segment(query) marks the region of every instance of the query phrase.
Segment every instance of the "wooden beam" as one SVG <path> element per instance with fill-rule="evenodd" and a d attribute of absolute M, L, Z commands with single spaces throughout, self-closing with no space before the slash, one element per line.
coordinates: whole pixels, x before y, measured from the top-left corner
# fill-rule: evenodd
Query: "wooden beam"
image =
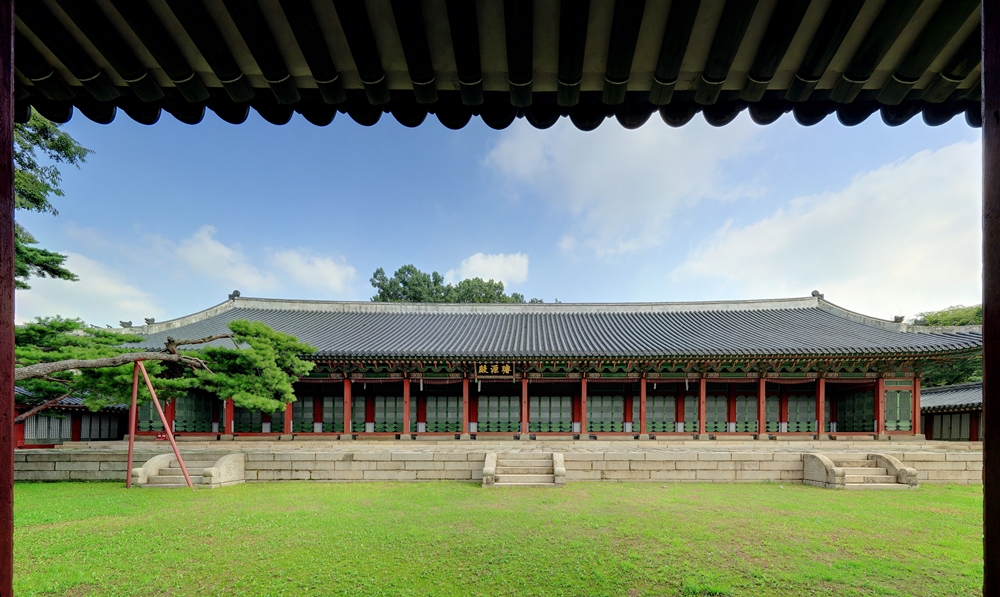
<path fill-rule="evenodd" d="M 758 381 L 758 401 L 757 405 L 758 423 L 758 438 L 763 435 L 766 435 L 766 378 L 762 376 Z"/>
<path fill-rule="evenodd" d="M 289 436 L 292 432 L 293 408 L 294 403 L 288 402 L 285 406 L 283 418 L 283 426 L 282 433 Z"/>
<path fill-rule="evenodd" d="M 469 387 L 469 378 L 463 378 L 462 383 L 462 419 L 461 434 L 469 434 L 469 428 L 470 416 L 469 409 L 470 404 Z"/>
<path fill-rule="evenodd" d="M 344 379 L 344 403 L 343 414 L 344 420 L 343 433 L 349 435 L 352 433 L 352 394 L 352 383 L 350 379 Z M 286 433 L 290 433 L 289 429 Z"/>
<path fill-rule="evenodd" d="M 403 380 L 403 422 L 401 435 L 408 435 L 411 433 L 410 428 L 411 414 L 410 403 L 411 399 L 410 394 L 410 380 L 407 378 Z"/>
<path fill-rule="evenodd" d="M 521 433 L 529 433 L 528 383 L 528 379 L 523 377 L 521 387 L 521 414 L 520 419 L 521 423 L 520 427 Z"/>
<path fill-rule="evenodd" d="M 983 471 L 984 495 L 983 503 L 984 519 L 984 595 L 1000 595 L 1000 440 L 994 441 L 991 436 L 1000 433 L 1000 409 L 992 409 L 993 400 L 1000 400 L 1000 378 L 1000 252 L 997 248 L 1000 244 L 1000 0 L 983 0 L 982 5 L 982 74 L 983 96 L 982 105 L 983 201 L 983 406 L 981 422 L 984 434 Z"/>
<path fill-rule="evenodd" d="M 643 434 L 648 433 L 647 428 L 647 380 L 642 377 L 640 384 L 640 395 L 639 418 L 640 416 L 638 433 Z"/>
<path fill-rule="evenodd" d="M 885 426 L 885 378 L 879 377 L 876 383 L 876 391 L 874 408 L 875 412 L 875 433 L 878 435 L 884 434 Z"/>
<path fill-rule="evenodd" d="M 825 427 L 825 395 L 826 387 L 824 378 L 819 378 L 816 383 L 816 405 L 817 427 L 817 434 L 821 434 L 824 433 Z"/>
<path fill-rule="evenodd" d="M 706 432 L 706 409 L 707 387 L 707 380 L 705 377 L 701 377 L 699 381 L 698 417 L 698 434 L 703 436 Z"/>
<path fill-rule="evenodd" d="M 580 408 L 581 434 L 587 433 L 587 380 L 585 376 L 581 381 Z"/>
<path fill-rule="evenodd" d="M 14 116 L 14 0 L 1 0 L 0 5 L 0 30 L 5 39 L 0 50 L 0 166 L 0 260 L 0 460 L 0 548 L 0 596 L 12 595 L 13 567 L 13 510 L 14 454 L 15 442 L 13 421 L 15 417 L 14 377 L 14 182 L 12 157 Z"/>
<path fill-rule="evenodd" d="M 921 434 L 922 417 L 920 411 L 920 381 L 919 377 L 914 377 L 913 397 L 913 403 L 911 411 L 911 417 L 913 433 L 915 435 Z"/>
<path fill-rule="evenodd" d="M 235 407 L 234 400 L 231 398 L 226 400 L 225 407 L 225 429 L 224 434 L 233 434 L 235 431 L 234 418 L 235 420 Z"/>

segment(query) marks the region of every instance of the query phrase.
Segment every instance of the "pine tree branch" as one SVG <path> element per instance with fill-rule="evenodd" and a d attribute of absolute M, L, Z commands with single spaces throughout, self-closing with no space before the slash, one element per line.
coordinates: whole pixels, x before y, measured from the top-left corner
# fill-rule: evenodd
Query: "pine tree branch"
<path fill-rule="evenodd" d="M 74 393 L 72 391 L 63 395 L 45 402 L 16 417 L 13 422 L 16 424 L 22 422 L 34 415 L 60 402 Z"/>
<path fill-rule="evenodd" d="M 110 367 L 115 367 L 141 360 L 174 362 L 189 366 L 196 369 L 204 369 L 210 371 L 206 363 L 200 359 L 184 355 L 172 354 L 165 352 L 137 352 L 122 354 L 104 358 L 85 360 L 72 359 L 48 363 L 40 363 L 23 367 L 15 368 L 15 381 L 38 378 L 62 371 L 73 369 L 86 369 Z"/>
<path fill-rule="evenodd" d="M 234 334 L 219 334 L 197 339 L 186 339 L 176 340 L 173 338 L 168 336 L 165 345 L 165 351 L 171 354 L 177 354 L 177 347 L 185 345 L 201 344 L 220 339 L 233 338 Z"/>

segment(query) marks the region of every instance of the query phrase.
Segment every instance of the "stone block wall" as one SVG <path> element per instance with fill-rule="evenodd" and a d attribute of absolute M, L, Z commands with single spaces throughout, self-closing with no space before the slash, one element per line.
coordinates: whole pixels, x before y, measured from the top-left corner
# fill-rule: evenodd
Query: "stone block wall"
<path fill-rule="evenodd" d="M 386 452 L 302 452 L 248 453 L 245 468 L 247 482 L 290 480 L 344 481 L 405 481 L 448 480 L 481 482 L 485 456 L 485 452 Z"/>
<path fill-rule="evenodd" d="M 564 453 L 567 481 L 640 481 L 663 482 L 756 482 L 765 481 L 802 482 L 802 458 L 800 453 L 688 452 L 664 452 Z"/>

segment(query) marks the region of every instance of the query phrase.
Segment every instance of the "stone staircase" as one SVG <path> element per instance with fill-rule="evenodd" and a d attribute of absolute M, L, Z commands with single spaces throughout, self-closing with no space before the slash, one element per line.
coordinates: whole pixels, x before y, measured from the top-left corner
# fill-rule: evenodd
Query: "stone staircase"
<path fill-rule="evenodd" d="M 906 467 L 895 457 L 884 454 L 870 454 L 853 457 L 832 459 L 819 454 L 803 454 L 803 483 L 823 488 L 854 490 L 901 490 L 917 488 L 917 471 L 910 467 Z"/>
<path fill-rule="evenodd" d="M 909 489 L 910 485 L 899 482 L 896 474 L 889 474 L 885 466 L 880 466 L 876 460 L 870 459 L 863 460 L 833 460 L 835 467 L 843 469 L 844 473 L 844 489 L 849 490 L 902 490 Z"/>
<path fill-rule="evenodd" d="M 484 467 L 483 486 L 507 487 L 516 486 L 539 487 L 554 487 L 565 483 L 565 470 L 562 453 L 523 452 L 488 453 Z"/>
<path fill-rule="evenodd" d="M 220 459 L 202 455 L 194 455 L 184 458 L 184 463 L 194 487 L 213 488 L 245 482 L 244 466 L 245 455 L 241 453 L 224 455 Z M 132 470 L 133 482 L 140 487 L 161 488 L 186 488 L 187 484 L 177 459 L 171 454 L 162 454 L 153 457 L 142 466 Z"/>

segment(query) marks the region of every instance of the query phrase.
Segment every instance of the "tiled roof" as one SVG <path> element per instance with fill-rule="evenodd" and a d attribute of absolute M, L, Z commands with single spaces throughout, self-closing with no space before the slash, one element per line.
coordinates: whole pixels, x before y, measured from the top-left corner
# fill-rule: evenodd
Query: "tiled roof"
<path fill-rule="evenodd" d="M 921 396 L 921 412 L 949 411 L 973 409 L 980 409 L 982 405 L 982 381 L 972 383 L 922 389 Z"/>
<path fill-rule="evenodd" d="M 55 409 L 68 408 L 75 410 L 86 408 L 85 398 L 76 396 L 70 396 L 63 399 L 55 405 L 49 408 Z M 129 404 L 114 404 L 103 407 L 99 412 L 124 411 L 128 411 Z M 29 390 L 21 386 L 15 386 L 15 395 L 22 396 L 28 398 L 32 397 L 33 393 Z"/>
<path fill-rule="evenodd" d="M 980 328 L 919 328 L 858 315 L 813 296 L 800 299 L 694 303 L 562 304 L 431 304 L 303 301 L 236 298 L 199 313 L 179 319 L 126 330 L 147 337 L 146 347 L 162 347 L 167 337 L 198 338 L 227 331 L 228 322 L 239 319 L 258 320 L 318 348 L 318 356 L 369 358 L 585 358 L 592 357 L 653 358 L 727 356 L 865 355 L 931 353 L 977 350 L 983 341 Z M 213 344 L 231 345 L 228 339 Z"/>

